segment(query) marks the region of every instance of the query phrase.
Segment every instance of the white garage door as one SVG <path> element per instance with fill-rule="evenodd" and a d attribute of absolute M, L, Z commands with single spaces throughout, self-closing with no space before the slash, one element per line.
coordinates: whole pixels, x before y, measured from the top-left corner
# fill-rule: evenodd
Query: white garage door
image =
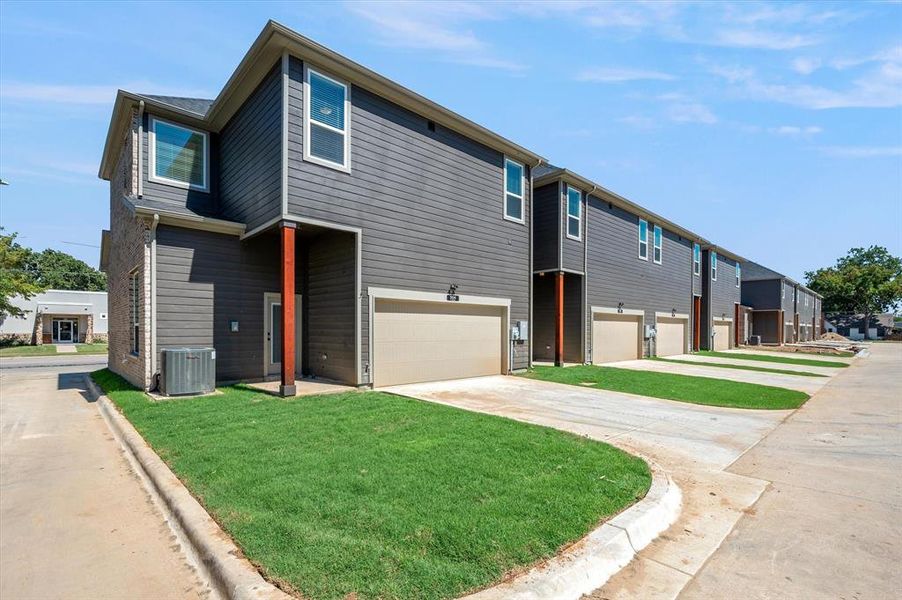
<path fill-rule="evenodd" d="M 656 336 L 656 355 L 662 357 L 686 353 L 686 335 L 688 319 L 682 318 L 659 318 L 657 319 Z"/>
<path fill-rule="evenodd" d="M 631 315 L 596 313 L 593 318 L 592 335 L 592 364 L 599 364 L 640 358 L 640 317 Z"/>
<path fill-rule="evenodd" d="M 503 342 L 506 338 L 503 322 L 504 308 L 496 306 L 482 306 L 445 303 L 396 300 L 377 300 L 375 305 L 373 356 L 374 385 L 378 387 L 391 385 L 501 374 L 503 366 Z"/>
<path fill-rule="evenodd" d="M 731 341 L 730 339 L 731 325 L 729 321 L 722 321 L 716 320 L 714 323 L 714 330 L 715 334 L 714 339 L 714 350 L 718 351 L 722 350 L 726 350 L 730 348 Z"/>

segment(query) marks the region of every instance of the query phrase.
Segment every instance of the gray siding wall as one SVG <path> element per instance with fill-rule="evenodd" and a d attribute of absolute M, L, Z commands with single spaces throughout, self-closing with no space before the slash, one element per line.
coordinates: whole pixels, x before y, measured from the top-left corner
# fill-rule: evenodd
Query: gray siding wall
<path fill-rule="evenodd" d="M 186 189 L 172 185 L 149 180 L 150 166 L 149 141 L 150 122 L 153 117 L 150 113 L 146 112 L 144 116 L 142 143 L 141 175 L 143 182 L 143 198 L 155 200 L 177 207 L 188 207 L 193 211 L 203 215 L 214 216 L 218 215 L 218 208 L 216 202 L 216 196 L 218 184 L 218 140 L 217 136 L 208 133 L 210 163 L 209 168 L 209 192 L 204 192 Z M 163 119 L 178 124 L 174 119 Z"/>
<path fill-rule="evenodd" d="M 220 211 L 223 218 L 248 224 L 248 231 L 281 214 L 281 166 L 282 96 L 281 71 L 278 63 L 220 133 L 219 172 Z"/>
<path fill-rule="evenodd" d="M 800 315 L 800 322 L 810 325 L 814 314 L 814 296 L 803 290 L 799 289 L 798 294 L 797 311 Z M 807 307 L 805 304 L 806 297 L 808 302 Z"/>
<path fill-rule="evenodd" d="M 592 306 L 617 307 L 619 302 L 623 302 L 623 308 L 645 310 L 645 324 L 655 323 L 655 312 L 675 312 L 685 314 L 690 312 L 692 288 L 691 275 L 691 242 L 665 229 L 662 242 L 662 264 L 655 264 L 652 259 L 652 241 L 651 228 L 654 224 L 649 222 L 649 260 L 638 259 L 638 216 L 590 195 L 586 212 L 588 223 L 588 268 L 587 272 L 588 302 L 587 312 Z M 591 318 L 585 320 L 587 339 L 591 339 Z M 653 349 L 646 347 L 646 353 Z"/>
<path fill-rule="evenodd" d="M 288 202 L 290 214 L 363 229 L 362 289 L 373 286 L 446 293 L 450 283 L 458 284 L 458 293 L 508 298 L 512 300 L 510 317 L 512 321 L 529 319 L 529 202 L 525 202 L 526 225 L 503 220 L 503 155 L 438 125 L 430 132 L 426 119 L 356 86 L 351 90 L 351 174 L 303 161 L 303 79 L 302 62 L 293 58 L 290 62 L 289 108 Z M 361 298 L 363 364 L 368 362 L 368 304 Z M 525 368 L 528 364 L 528 345 L 517 345 L 512 368 Z"/>
<path fill-rule="evenodd" d="M 782 279 L 782 285 L 785 290 L 785 298 L 782 293 L 779 297 L 782 309 L 786 312 L 785 319 L 787 321 L 791 321 L 795 313 L 795 306 L 793 290 L 794 290 L 794 285 Z"/>
<path fill-rule="evenodd" d="M 568 220 L 567 211 L 567 187 L 565 183 L 561 188 L 560 204 L 561 256 L 561 268 L 582 273 L 585 268 L 585 249 L 584 245 L 586 212 L 585 207 L 585 193 L 583 192 L 582 200 L 583 206 L 581 221 L 583 234 L 580 240 L 576 240 L 567 236 L 567 224 Z"/>
<path fill-rule="evenodd" d="M 264 374 L 264 292 L 279 292 L 279 242 L 272 236 L 262 236 L 243 243 L 233 236 L 165 226 L 160 226 L 157 230 L 157 329 L 158 349 L 189 346 L 211 346 L 217 348 L 217 380 L 260 379 Z M 239 320 L 239 333 L 231 332 L 228 325 L 231 320 Z"/>
<path fill-rule="evenodd" d="M 781 307 L 780 286 L 780 280 L 756 280 L 754 281 L 743 281 L 741 292 L 742 304 L 750 306 L 754 309 L 759 310 L 779 309 Z"/>
<path fill-rule="evenodd" d="M 317 376 L 344 382 L 356 382 L 355 323 L 355 304 L 356 259 L 354 234 L 342 232 L 327 232 L 319 235 L 310 242 L 306 267 L 302 275 L 306 279 L 304 303 L 305 372 Z"/>
<path fill-rule="evenodd" d="M 542 276 L 535 274 L 533 291 L 534 297 L 532 330 L 533 354 L 535 360 L 549 361 L 554 360 L 555 330 L 554 274 L 546 274 Z"/>
<path fill-rule="evenodd" d="M 533 250 L 533 269 L 537 271 L 556 270 L 560 268 L 560 238 L 561 234 L 559 213 L 560 213 L 559 193 L 560 183 L 556 181 L 536 188 L 533 200 L 534 212 L 533 235 L 534 239 Z"/>
<path fill-rule="evenodd" d="M 711 281 L 711 319 L 720 319 L 724 314 L 726 318 L 735 319 L 735 304 L 741 301 L 741 287 L 736 287 L 735 272 L 736 261 L 718 254 L 717 281 Z"/>

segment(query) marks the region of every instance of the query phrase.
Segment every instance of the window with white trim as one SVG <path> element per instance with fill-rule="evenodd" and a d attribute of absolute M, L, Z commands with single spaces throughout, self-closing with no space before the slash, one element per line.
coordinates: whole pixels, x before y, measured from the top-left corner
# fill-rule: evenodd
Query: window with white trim
<path fill-rule="evenodd" d="M 209 191 L 209 165 L 208 134 L 204 132 L 152 117 L 151 116 L 149 132 L 149 177 L 151 181 L 204 192 Z"/>
<path fill-rule="evenodd" d="M 654 254 L 653 259 L 656 264 L 662 264 L 662 241 L 663 236 L 661 227 L 657 225 L 654 225 L 653 232 L 653 236 Z"/>
<path fill-rule="evenodd" d="M 648 225 L 647 221 L 643 219 L 639 219 L 638 223 L 639 247 L 639 259 L 648 260 Z"/>
<path fill-rule="evenodd" d="M 781 283 L 782 291 L 782 299 L 784 299 L 785 301 L 786 295 L 786 286 L 784 282 L 782 285 Z"/>
<path fill-rule="evenodd" d="M 129 281 L 130 305 L 129 315 L 130 319 L 130 343 L 132 354 L 139 354 L 140 344 L 140 325 L 139 320 L 140 312 L 139 310 L 140 287 L 139 271 L 135 270 L 130 274 Z"/>
<path fill-rule="evenodd" d="M 806 294 L 804 294 L 804 306 L 807 308 L 809 305 L 808 299 L 808 295 Z"/>
<path fill-rule="evenodd" d="M 693 274 L 699 277 L 701 270 L 701 255 L 700 244 L 694 242 L 693 247 Z"/>
<path fill-rule="evenodd" d="M 581 220 L 582 194 L 580 190 L 573 188 L 568 185 L 567 188 L 567 237 L 572 239 L 581 240 Z"/>
<path fill-rule="evenodd" d="M 504 218 L 522 223 L 524 219 L 524 166 L 510 159 L 505 158 L 504 167 L 504 188 L 505 192 L 504 203 Z"/>
<path fill-rule="evenodd" d="M 737 288 L 740 287 L 741 277 L 741 267 L 739 262 L 737 260 L 735 267 L 735 285 Z"/>
<path fill-rule="evenodd" d="M 717 272 L 718 260 L 717 253 L 713 251 L 711 253 L 711 277 L 712 281 L 717 281 Z"/>
<path fill-rule="evenodd" d="M 308 67 L 305 69 L 304 90 L 304 160 L 345 171 L 350 170 L 350 112 L 349 89 L 346 84 Z"/>

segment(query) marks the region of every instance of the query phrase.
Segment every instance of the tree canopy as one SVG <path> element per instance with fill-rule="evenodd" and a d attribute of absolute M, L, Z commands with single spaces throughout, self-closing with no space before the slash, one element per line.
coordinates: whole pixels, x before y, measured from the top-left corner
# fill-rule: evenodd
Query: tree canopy
<path fill-rule="evenodd" d="M 823 307 L 826 312 L 841 312 L 860 313 L 867 316 L 896 310 L 902 302 L 902 259 L 891 254 L 885 247 L 873 246 L 867 248 L 851 248 L 846 256 L 839 258 L 834 266 L 806 272 L 807 286 L 823 296 Z"/>
<path fill-rule="evenodd" d="M 4 234 L 0 227 L 0 319 L 9 316 L 20 317 L 25 315 L 23 310 L 10 302 L 14 296 L 21 296 L 27 299 L 44 290 L 33 279 L 25 268 L 26 263 L 32 253 L 30 249 L 23 247 L 15 241 L 17 233 Z"/>
<path fill-rule="evenodd" d="M 106 291 L 106 275 L 82 261 L 64 252 L 52 249 L 36 252 L 15 242 L 17 233 L 5 234 L 0 227 L 0 317 L 13 316 L 20 317 L 25 315 L 23 311 L 10 302 L 15 295 L 28 299 L 47 289 L 98 291 Z"/>

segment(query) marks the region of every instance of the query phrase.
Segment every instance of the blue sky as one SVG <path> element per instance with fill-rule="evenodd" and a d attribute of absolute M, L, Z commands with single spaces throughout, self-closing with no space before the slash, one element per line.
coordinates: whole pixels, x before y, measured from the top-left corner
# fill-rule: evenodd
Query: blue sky
<path fill-rule="evenodd" d="M 881 244 L 902 255 L 902 3 L 617 3 L 565 2 L 505 3 L 130 3 L 22 3 L 0 2 L 0 176 L 12 184 L 0 188 L 0 225 L 20 233 L 23 245 L 59 248 L 97 265 L 100 230 L 108 226 L 108 187 L 96 174 L 116 90 L 214 97 L 270 17 L 458 112 L 744 256 L 801 279 L 803 271 L 830 264 L 852 246 Z"/>

